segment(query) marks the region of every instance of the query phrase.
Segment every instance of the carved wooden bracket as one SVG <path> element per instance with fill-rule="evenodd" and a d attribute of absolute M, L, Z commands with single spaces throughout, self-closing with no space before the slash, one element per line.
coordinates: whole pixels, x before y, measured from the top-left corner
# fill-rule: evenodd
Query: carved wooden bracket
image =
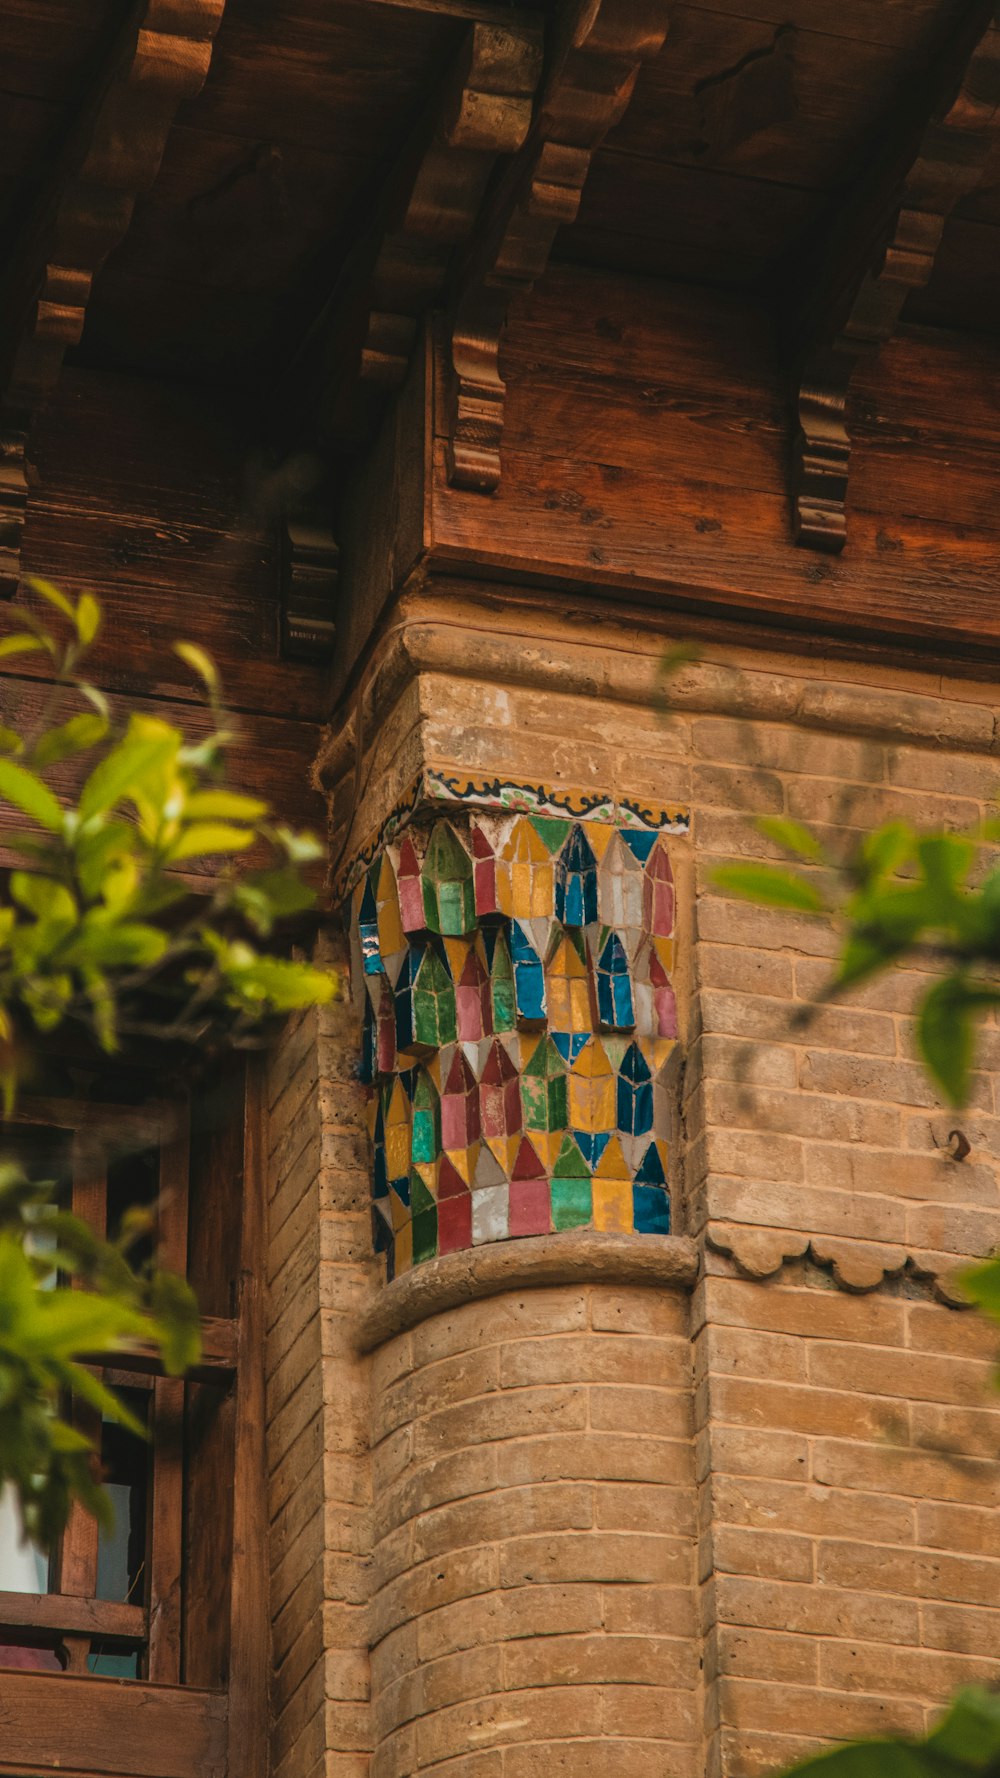
<path fill-rule="evenodd" d="M 793 473 L 793 529 L 797 543 L 829 552 L 840 552 L 846 540 L 846 503 L 850 450 L 845 414 L 850 381 L 860 356 L 876 352 L 892 336 L 908 294 L 928 283 L 948 217 L 959 202 L 977 188 L 1000 129 L 1000 8 L 990 5 L 988 22 L 982 22 L 983 5 L 977 4 L 974 41 L 944 60 L 947 95 L 937 106 L 903 172 L 888 187 L 881 228 L 863 224 L 857 234 L 865 245 L 852 270 L 838 267 L 841 294 L 832 325 L 817 333 L 802 357 L 796 397 L 797 425 Z"/>
<path fill-rule="evenodd" d="M 669 0 L 568 0 L 557 20 L 548 76 L 538 116 L 525 145 L 508 170 L 487 211 L 462 276 L 450 323 L 450 381 L 447 456 L 449 480 L 456 486 L 489 493 L 499 486 L 505 388 L 499 369 L 499 341 L 512 297 L 529 289 L 545 269 L 558 228 L 575 220 L 594 151 L 626 111 L 642 63 L 658 52 L 666 36 Z"/>
<path fill-rule="evenodd" d="M 325 513 L 318 511 L 302 511 L 286 519 L 282 534 L 281 621 L 281 648 L 285 658 L 315 662 L 327 660 L 332 655 L 335 638 L 334 613 L 339 580 L 339 550 Z"/>
<path fill-rule="evenodd" d="M 177 108 L 203 86 L 226 0 L 144 0 L 136 7 L 73 132 L 51 184 L 13 248 L 0 292 L 0 339 L 6 343 L 0 370 L 0 590 L 10 597 L 19 581 L 21 537 L 28 494 L 27 456 L 31 423 L 56 386 L 66 350 L 80 341 L 94 278 L 129 228 L 136 198 L 154 182 Z"/>
<path fill-rule="evenodd" d="M 297 429 L 305 412 L 313 414 L 319 439 L 345 446 L 358 445 L 371 436 L 388 392 L 403 382 L 421 314 L 443 298 L 455 254 L 471 233 L 499 157 L 517 152 L 527 135 L 542 64 L 541 28 L 536 24 L 513 18 L 509 24 L 472 23 L 444 84 L 409 138 L 385 187 L 373 221 L 353 251 L 331 297 L 307 337 L 290 374 L 290 404 Z"/>

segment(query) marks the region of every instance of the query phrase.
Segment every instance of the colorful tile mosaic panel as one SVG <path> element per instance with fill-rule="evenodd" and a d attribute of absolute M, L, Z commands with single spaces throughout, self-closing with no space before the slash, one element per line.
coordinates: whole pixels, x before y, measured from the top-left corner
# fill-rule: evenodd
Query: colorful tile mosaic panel
<path fill-rule="evenodd" d="M 361 1070 L 370 1095 L 375 1245 L 386 1254 L 390 1277 L 431 1257 L 488 1242 L 590 1226 L 604 1231 L 666 1233 L 670 1226 L 668 1145 L 673 1106 L 669 1060 L 678 1040 L 673 987 L 674 881 L 665 835 L 642 825 L 614 826 L 604 809 L 584 820 L 561 813 L 539 789 L 535 808 L 456 807 L 415 817 L 357 875 L 348 903 L 354 973 L 366 1009 Z"/>

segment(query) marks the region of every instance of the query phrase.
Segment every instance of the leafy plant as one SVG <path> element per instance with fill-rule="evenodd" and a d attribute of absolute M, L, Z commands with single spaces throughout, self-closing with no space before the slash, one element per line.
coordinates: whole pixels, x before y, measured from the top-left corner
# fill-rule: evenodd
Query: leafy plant
<path fill-rule="evenodd" d="M 976 834 L 919 831 L 900 823 L 889 823 L 864 836 L 846 862 L 833 859 L 809 830 L 789 820 L 765 818 L 758 822 L 759 831 L 802 861 L 797 868 L 732 862 L 713 873 L 718 888 L 762 904 L 835 918 L 844 934 L 839 959 L 822 998 L 828 999 L 908 958 L 933 972 L 935 979 L 923 994 L 918 1007 L 917 1042 L 929 1074 L 948 1102 L 957 1107 L 967 1099 L 974 1060 L 977 1022 L 987 1010 L 1000 1004 L 1000 866 L 978 876 L 984 843 L 998 838 L 1000 825 Z"/>
<path fill-rule="evenodd" d="M 834 859 L 809 829 L 782 818 L 763 818 L 756 824 L 764 835 L 799 861 L 794 868 L 760 863 L 733 863 L 714 871 L 714 883 L 726 892 L 761 904 L 834 919 L 843 933 L 839 956 L 820 1000 L 826 1000 L 907 960 L 920 962 L 934 977 L 918 1002 L 917 1037 L 921 1056 L 933 1082 L 952 1106 L 964 1106 L 970 1090 L 978 1020 L 1000 1001 L 1000 866 L 977 875 L 984 844 L 998 837 L 993 825 L 981 833 L 919 832 L 901 823 L 889 823 L 864 836 L 846 861 Z M 833 1747 L 793 1767 L 792 1778 L 1000 1778 L 1000 1695 L 978 1688 L 959 1691 L 939 1725 L 926 1738 L 869 1740 Z M 971 1302 L 1000 1325 L 1000 1259 L 993 1258 L 966 1272 L 961 1283 Z"/>
<path fill-rule="evenodd" d="M 969 1688 L 958 1693 L 944 1718 L 926 1738 L 873 1740 L 836 1746 L 792 1768 L 796 1778 L 975 1778 L 995 1778 L 1000 1771 L 1000 1696 L 980 1688 Z"/>
<path fill-rule="evenodd" d="M 63 1026 L 81 1030 L 108 1056 L 139 1035 L 167 1046 L 246 1042 L 269 1019 L 333 997 L 333 974 L 267 948 L 279 921 L 314 904 L 300 867 L 322 853 L 316 839 L 273 820 L 266 804 L 225 784 L 225 757 L 235 738 L 223 710 L 216 668 L 203 650 L 184 642 L 175 649 L 203 687 L 211 719 L 209 736 L 195 743 L 159 715 L 132 713 L 122 725 L 108 700 L 79 670 L 102 624 L 100 603 L 87 593 L 74 603 L 48 582 L 34 581 L 52 619 L 21 610 L 22 627 L 0 640 L 0 660 L 43 652 L 52 664 L 49 697 L 33 733 L 0 725 L 0 797 L 27 825 L 4 835 L 4 845 L 25 861 L 0 891 L 0 1092 L 7 1117 L 47 1041 Z M 123 1404 L 79 1360 L 114 1352 L 125 1339 L 151 1340 L 170 1374 L 181 1375 L 200 1355 L 198 1308 L 184 1280 L 134 1258 L 136 1243 L 152 1232 L 148 1211 L 130 1212 L 114 1240 L 98 1239 L 85 1223 L 60 1208 L 50 1185 L 29 1181 L 13 1163 L 0 1166 L 0 1482 L 14 1485 L 27 1531 L 44 1548 L 60 1532 L 73 1499 L 106 1517 L 108 1500 L 93 1472 L 91 1443 L 61 1410 L 71 1396 L 141 1432 Z M 51 776 L 82 764 L 86 769 L 76 795 L 58 797 Z M 194 896 L 183 874 L 210 861 L 212 892 Z M 268 854 L 264 867 L 240 871 L 237 861 L 258 846 Z M 81 707 L 55 722 L 55 705 L 68 696 Z"/>

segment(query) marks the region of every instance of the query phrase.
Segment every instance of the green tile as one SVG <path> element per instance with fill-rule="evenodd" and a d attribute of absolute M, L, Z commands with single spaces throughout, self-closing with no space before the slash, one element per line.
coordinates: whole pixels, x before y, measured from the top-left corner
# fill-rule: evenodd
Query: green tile
<path fill-rule="evenodd" d="M 414 1035 L 418 1043 L 435 1049 L 455 1040 L 457 1032 L 454 987 L 444 965 L 434 949 L 429 946 L 419 967 L 413 989 L 413 1021 Z"/>
<path fill-rule="evenodd" d="M 435 1200 L 420 1175 L 415 1171 L 410 1174 L 410 1199 L 411 1211 L 414 1218 L 436 1211 Z"/>
<path fill-rule="evenodd" d="M 422 885 L 425 916 L 430 930 L 450 936 L 461 936 L 475 929 L 475 908 L 472 861 L 451 827 L 442 821 L 434 829 L 422 870 Z"/>
<path fill-rule="evenodd" d="M 413 1159 L 417 1163 L 428 1164 L 434 1161 L 441 1151 L 440 1106 L 439 1096 L 433 1083 L 422 1069 L 418 1075 L 413 1100 L 411 1151 Z"/>
<path fill-rule="evenodd" d="M 590 1223 L 592 1216 L 592 1188 L 590 1179 L 578 1178 L 554 1178 L 550 1182 L 552 1225 L 557 1230 L 581 1226 Z"/>
<path fill-rule="evenodd" d="M 533 815 L 529 818 L 531 824 L 551 854 L 558 852 L 566 839 L 572 825 L 571 821 L 559 818 Z"/>
<path fill-rule="evenodd" d="M 435 1207 L 414 1217 L 413 1222 L 413 1263 L 420 1263 L 437 1256 L 438 1241 L 437 1211 Z"/>
<path fill-rule="evenodd" d="M 578 1146 L 571 1135 L 567 1134 L 563 1140 L 553 1172 L 553 1180 L 586 1180 L 589 1172 L 586 1163 Z"/>
<path fill-rule="evenodd" d="M 516 1005 L 513 967 L 509 949 L 504 934 L 499 932 L 496 936 L 490 978 L 494 1030 L 498 1032 L 513 1031 L 516 1027 Z"/>

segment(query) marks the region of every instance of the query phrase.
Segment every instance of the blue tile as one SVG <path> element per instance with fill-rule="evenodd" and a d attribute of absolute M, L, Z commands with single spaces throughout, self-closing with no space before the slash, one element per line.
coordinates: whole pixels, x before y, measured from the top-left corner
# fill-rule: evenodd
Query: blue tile
<path fill-rule="evenodd" d="M 610 1139 L 610 1132 L 586 1132 L 573 1129 L 571 1133 L 588 1165 L 592 1169 L 598 1164 Z"/>
<path fill-rule="evenodd" d="M 650 1069 L 637 1044 L 631 1044 L 624 1055 L 617 1082 L 617 1123 L 619 1130 L 628 1135 L 641 1136 L 652 1130 L 654 1115 L 654 1103 Z"/>
<path fill-rule="evenodd" d="M 570 1033 L 552 1032 L 551 1037 L 564 1061 L 570 1064 L 577 1058 L 590 1039 L 591 1033 Z"/>
<path fill-rule="evenodd" d="M 528 937 L 519 923 L 512 923 L 510 948 L 514 971 L 516 1004 L 519 1018 L 533 1022 L 544 1022 L 546 1011 L 544 973 L 542 964 Z"/>
<path fill-rule="evenodd" d="M 667 1182 L 665 1176 L 659 1151 L 655 1142 L 651 1142 L 635 1176 L 635 1185 L 644 1185 L 665 1187 Z"/>
<path fill-rule="evenodd" d="M 670 1206 L 668 1194 L 662 1188 L 634 1183 L 633 1188 L 633 1207 L 634 1227 L 637 1232 L 667 1234 L 670 1230 Z"/>
<path fill-rule="evenodd" d="M 634 1023 L 634 1010 L 631 984 L 625 950 L 617 934 L 611 931 L 604 942 L 598 959 L 597 978 L 598 1009 L 601 1025 L 611 1029 L 629 1029 Z"/>
<path fill-rule="evenodd" d="M 364 973 L 369 975 L 384 974 L 385 969 L 380 950 L 376 901 L 370 875 L 365 887 L 359 912 L 358 927 L 363 968 Z"/>
<path fill-rule="evenodd" d="M 659 836 L 657 831 L 620 829 L 621 837 L 633 855 L 643 864 L 647 862 Z"/>
<path fill-rule="evenodd" d="M 555 917 L 568 927 L 578 928 L 589 924 L 597 918 L 598 894 L 596 858 L 582 826 L 576 824 L 559 856 L 556 869 L 555 888 Z"/>

